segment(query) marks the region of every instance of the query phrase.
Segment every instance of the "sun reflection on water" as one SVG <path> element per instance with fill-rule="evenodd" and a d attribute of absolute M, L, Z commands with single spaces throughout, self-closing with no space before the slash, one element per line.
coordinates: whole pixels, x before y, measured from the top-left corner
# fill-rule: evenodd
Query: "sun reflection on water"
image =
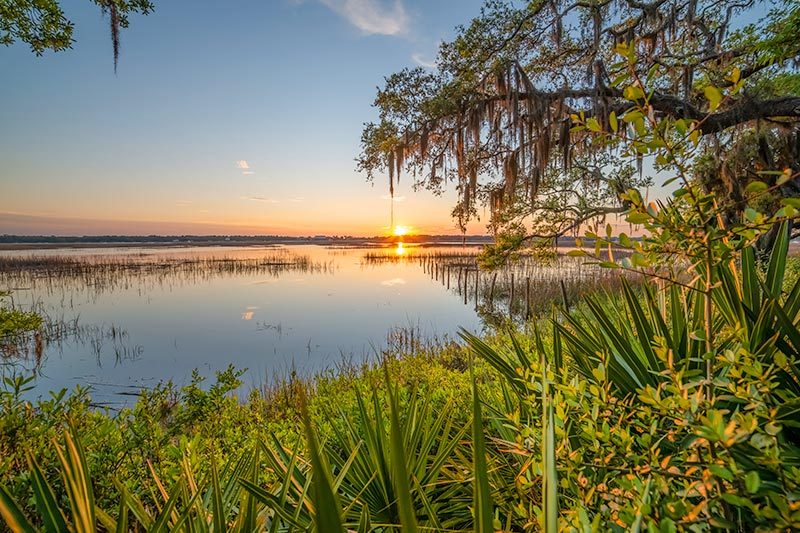
<path fill-rule="evenodd" d="M 398 242 L 395 251 L 396 256 L 401 256 L 405 254 L 407 250 L 404 247 L 404 243 L 402 242 Z"/>

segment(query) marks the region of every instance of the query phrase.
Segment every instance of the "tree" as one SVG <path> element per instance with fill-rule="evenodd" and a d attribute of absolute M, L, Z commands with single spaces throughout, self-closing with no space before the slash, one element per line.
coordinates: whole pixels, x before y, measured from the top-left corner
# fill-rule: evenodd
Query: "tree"
<path fill-rule="evenodd" d="M 492 230 L 525 228 L 523 241 L 557 238 L 630 207 L 621 195 L 630 188 L 640 189 L 650 183 L 642 168 L 645 161 L 657 171 L 662 162 L 648 160 L 645 149 L 622 150 L 619 144 L 597 143 L 597 134 L 620 128 L 643 132 L 645 117 L 627 111 L 644 102 L 652 118 L 683 119 L 702 141 L 703 157 L 698 156 L 696 173 L 711 191 L 724 171 L 723 161 L 733 157 L 739 166 L 726 177 L 744 189 L 757 162 L 733 155 L 760 134 L 771 139 L 768 143 L 786 150 L 773 152 L 769 168 L 785 161 L 797 169 L 798 120 L 800 116 L 800 7 L 787 0 L 765 12 L 765 2 L 714 0 L 532 0 L 521 4 L 499 0 L 488 0 L 479 16 L 440 49 L 435 72 L 411 68 L 387 77 L 375 100 L 381 120 L 365 126 L 358 166 L 369 178 L 388 171 L 390 192 L 404 171 L 413 175 L 414 186 L 440 191 L 454 181 L 460 196 L 453 213 L 463 229 L 481 204 L 490 208 Z M 796 195 L 797 179 L 782 185 L 783 194 Z M 619 46 L 623 46 L 631 61 L 618 61 Z M 723 98 L 722 91 L 735 85 L 738 90 Z"/>
<path fill-rule="evenodd" d="M 58 0 L 0 0 L 0 43 L 8 46 L 18 41 L 28 44 L 33 52 L 39 56 L 49 49 L 56 52 L 70 48 L 73 42 L 73 23 L 67 19 Z M 129 27 L 129 14 L 136 13 L 147 15 L 155 8 L 150 0 L 90 0 L 100 8 L 102 13 L 108 16 L 113 49 L 114 69 L 117 68 L 120 44 L 120 29 Z"/>

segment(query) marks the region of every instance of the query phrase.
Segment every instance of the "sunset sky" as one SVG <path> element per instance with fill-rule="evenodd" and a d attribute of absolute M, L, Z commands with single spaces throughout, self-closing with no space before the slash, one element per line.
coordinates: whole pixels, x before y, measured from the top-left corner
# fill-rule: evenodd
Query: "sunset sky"
<path fill-rule="evenodd" d="M 114 75 L 108 25 L 97 7 L 85 0 L 64 1 L 67 16 L 76 24 L 74 49 L 37 58 L 23 44 L 0 48 L 0 208 L 0 234 L 275 234 L 294 235 L 327 234 L 375 235 L 388 232 L 390 203 L 385 179 L 370 185 L 354 169 L 362 124 L 375 118 L 371 103 L 384 76 L 406 67 L 431 64 L 440 41 L 452 38 L 455 25 L 467 22 L 477 14 L 482 0 L 322 0 L 156 1 L 156 11 L 148 17 L 132 17 L 130 28 L 123 30 L 119 71 Z M 421 233 L 456 233 L 450 214 L 454 193 L 438 198 L 425 191 L 414 193 L 405 181 L 396 192 L 395 221 Z M 471 234 L 484 231 L 483 221 L 470 227 Z"/>

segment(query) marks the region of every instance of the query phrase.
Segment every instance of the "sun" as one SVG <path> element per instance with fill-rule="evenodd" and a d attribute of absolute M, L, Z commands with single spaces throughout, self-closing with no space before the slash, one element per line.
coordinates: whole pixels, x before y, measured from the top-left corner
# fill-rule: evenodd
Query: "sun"
<path fill-rule="evenodd" d="M 396 236 L 400 237 L 408 235 L 411 231 L 411 228 L 407 226 L 397 225 L 393 227 L 393 235 Z"/>

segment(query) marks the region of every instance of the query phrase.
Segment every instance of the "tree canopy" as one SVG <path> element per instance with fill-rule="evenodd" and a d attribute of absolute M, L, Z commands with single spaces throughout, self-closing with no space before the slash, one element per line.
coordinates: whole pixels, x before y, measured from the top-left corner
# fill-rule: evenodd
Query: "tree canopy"
<path fill-rule="evenodd" d="M 0 44 L 10 45 L 18 41 L 29 45 L 32 52 L 39 56 L 48 50 L 57 52 L 69 49 L 74 41 L 73 36 L 74 24 L 66 17 L 59 0 L 0 0 Z M 91 0 L 109 20 L 115 71 L 118 63 L 120 44 L 120 30 L 129 26 L 129 15 L 137 13 L 146 15 L 152 11 L 155 5 L 149 0 Z"/>
<path fill-rule="evenodd" d="M 787 0 L 770 3 L 751 0 L 534 0 L 523 2 L 488 0 L 475 20 L 459 29 L 456 39 L 441 46 L 434 71 L 416 67 L 390 75 L 375 99 L 380 121 L 365 125 L 358 166 L 370 179 L 387 172 L 391 193 L 403 173 L 410 175 L 413 186 L 439 192 L 454 183 L 460 198 L 452 213 L 462 227 L 484 207 L 489 209 L 491 229 L 515 231 L 521 240 L 533 237 L 548 239 L 575 232 L 588 221 L 626 211 L 625 190 L 646 187 L 664 161 L 651 161 L 653 152 L 635 146 L 636 133 L 644 133 L 647 118 L 678 120 L 698 138 L 703 150 L 694 159 L 693 178 L 728 195 L 740 194 L 753 171 L 787 166 L 798 172 L 800 101 L 800 6 Z M 598 142 L 595 134 L 613 130 L 631 131 L 629 150 Z M 784 195 L 798 195 L 796 178 L 782 184 Z M 641 105 L 648 116 L 628 111 Z"/>

